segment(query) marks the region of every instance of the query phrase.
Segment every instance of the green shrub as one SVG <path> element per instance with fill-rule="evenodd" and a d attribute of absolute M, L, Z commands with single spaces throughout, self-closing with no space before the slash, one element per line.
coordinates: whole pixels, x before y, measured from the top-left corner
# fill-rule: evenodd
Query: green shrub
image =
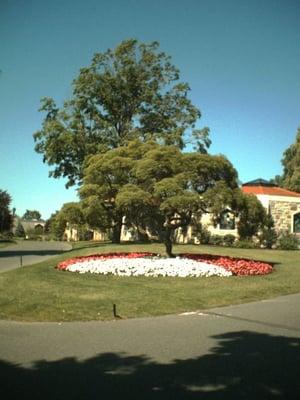
<path fill-rule="evenodd" d="M 211 234 L 209 230 L 205 228 L 202 228 L 201 232 L 197 235 L 197 237 L 199 240 L 201 244 L 209 244 L 210 242 Z"/>
<path fill-rule="evenodd" d="M 24 228 L 20 221 L 19 221 L 16 228 L 15 232 L 15 236 L 19 238 L 25 238 L 26 236 Z"/>
<path fill-rule="evenodd" d="M 277 234 L 274 227 L 274 221 L 271 215 L 272 214 L 267 214 L 265 219 L 260 233 L 258 237 L 259 237 L 259 241 L 262 246 L 266 248 L 271 249 L 276 242 L 277 238 Z"/>
<path fill-rule="evenodd" d="M 298 249 L 299 243 L 297 238 L 296 235 L 286 232 L 285 232 L 281 234 L 278 240 L 277 246 L 279 249 L 286 250 L 294 250 Z"/>
<path fill-rule="evenodd" d="M 235 247 L 239 248 L 252 249 L 256 248 L 258 246 L 251 240 L 238 240 L 237 242 L 236 240 Z"/>
<path fill-rule="evenodd" d="M 12 232 L 1 232 L 0 235 L 0 241 L 6 242 L 7 240 L 8 242 L 12 241 L 13 237 L 13 236 Z"/>
<path fill-rule="evenodd" d="M 25 240 L 36 241 L 42 241 L 43 239 L 43 237 L 39 235 L 27 235 L 27 238 L 26 236 Z"/>
<path fill-rule="evenodd" d="M 254 195 L 244 194 L 242 197 L 242 206 L 241 210 L 239 214 L 239 221 L 237 225 L 238 231 L 239 236 L 242 241 L 251 241 L 251 238 L 256 235 L 263 225 L 267 214 L 261 202 Z"/>
<path fill-rule="evenodd" d="M 219 246 L 223 244 L 223 237 L 220 235 L 218 235 L 214 234 L 216 235 L 211 235 L 209 242 L 209 244 Z"/>
<path fill-rule="evenodd" d="M 211 235 L 210 231 L 204 226 L 200 223 L 198 223 L 194 225 L 193 229 L 193 233 L 192 235 L 198 239 L 201 244 L 209 244 Z"/>
<path fill-rule="evenodd" d="M 225 246 L 229 247 L 233 245 L 236 239 L 237 238 L 233 235 L 231 234 L 227 234 L 223 236 L 223 242 L 224 246 Z"/>

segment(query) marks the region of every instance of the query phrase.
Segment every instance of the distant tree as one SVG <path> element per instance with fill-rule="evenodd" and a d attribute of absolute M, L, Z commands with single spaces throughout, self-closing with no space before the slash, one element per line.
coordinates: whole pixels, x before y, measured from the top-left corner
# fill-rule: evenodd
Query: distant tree
<path fill-rule="evenodd" d="M 53 219 L 58 212 L 57 210 L 56 212 L 51 214 L 51 216 L 47 219 L 46 219 L 44 227 L 44 230 L 45 234 L 49 234 L 51 231 L 51 223 Z"/>
<path fill-rule="evenodd" d="M 113 50 L 95 54 L 89 67 L 81 68 L 79 76 L 73 81 L 73 97 L 59 109 L 52 98 L 42 98 L 40 111 L 46 113 L 41 129 L 34 134 L 35 150 L 43 155 L 43 161 L 55 168 L 49 173 L 53 178 L 68 177 L 67 187 L 81 182 L 83 175 L 83 164 L 87 156 L 99 153 L 124 145 L 135 138 L 144 141 L 151 139 L 167 145 L 174 145 L 180 148 L 184 146 L 188 131 L 191 132 L 192 140 L 198 151 L 205 153 L 210 144 L 209 129 L 195 129 L 195 124 L 201 113 L 191 102 L 187 96 L 190 89 L 188 84 L 179 82 L 179 71 L 170 61 L 170 57 L 159 51 L 159 44 L 155 42 L 148 44 L 140 43 L 136 40 L 130 39 L 123 42 Z"/>
<path fill-rule="evenodd" d="M 46 221 L 44 229 L 45 233 L 51 237 L 57 240 L 61 240 L 63 237 L 66 225 L 65 226 L 65 221 L 62 221 L 57 218 L 59 211 L 55 211 L 57 212 L 51 214 L 50 218 Z"/>
<path fill-rule="evenodd" d="M 41 215 L 39 211 L 35 210 L 29 210 L 27 209 L 22 218 L 26 220 L 39 220 L 41 219 Z"/>
<path fill-rule="evenodd" d="M 80 230 L 80 228 L 85 224 L 85 220 L 81 208 L 80 204 L 75 202 L 71 202 L 69 203 L 65 203 L 62 207 L 60 211 L 58 211 L 51 216 L 46 225 L 46 229 L 52 234 L 55 239 L 60 240 L 62 239 L 65 231 L 67 227 L 74 227 Z"/>
<path fill-rule="evenodd" d="M 283 187 L 283 180 L 282 176 L 278 175 L 274 176 L 276 177 L 270 179 L 270 183 L 274 184 L 278 186 Z"/>
<path fill-rule="evenodd" d="M 120 232 L 124 217 L 130 223 L 142 229 L 147 228 L 165 244 L 167 254 L 172 257 L 172 243 L 175 229 L 193 224 L 204 212 L 208 212 L 213 204 L 213 196 L 206 197 L 207 193 L 217 186 L 224 189 L 218 196 L 219 206 L 214 208 L 213 212 L 217 213 L 230 197 L 222 202 L 219 198 L 228 194 L 225 187 L 232 191 L 237 190 L 237 173 L 231 164 L 225 157 L 196 153 L 182 153 L 176 146 L 163 146 L 153 142 L 141 143 L 136 141 L 124 146 L 92 157 L 88 160 L 84 174 L 84 181 L 79 193 L 82 199 L 84 211 L 88 222 L 99 228 L 113 228 L 115 233 L 114 238 L 116 242 L 120 240 Z"/>
<path fill-rule="evenodd" d="M 7 192 L 7 191 L 0 190 L 0 233 L 7 232 L 11 230 L 13 223 L 13 216 L 9 208 L 11 201 L 11 197 Z"/>
<path fill-rule="evenodd" d="M 277 179 L 281 186 L 296 192 L 300 192 L 300 128 L 298 128 L 295 143 L 294 143 L 286 149 L 283 155 L 282 163 L 283 167 L 283 173 L 282 177 Z"/>

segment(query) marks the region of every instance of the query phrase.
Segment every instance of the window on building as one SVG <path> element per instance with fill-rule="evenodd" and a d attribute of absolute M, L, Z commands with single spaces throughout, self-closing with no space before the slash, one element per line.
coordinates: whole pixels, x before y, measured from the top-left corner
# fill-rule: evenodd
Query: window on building
<path fill-rule="evenodd" d="M 294 233 L 300 233 L 300 213 L 298 213 L 294 215 L 293 228 Z"/>
<path fill-rule="evenodd" d="M 222 212 L 220 216 L 220 229 L 227 230 L 234 230 L 235 228 L 235 217 L 233 213 L 229 210 L 226 210 Z"/>

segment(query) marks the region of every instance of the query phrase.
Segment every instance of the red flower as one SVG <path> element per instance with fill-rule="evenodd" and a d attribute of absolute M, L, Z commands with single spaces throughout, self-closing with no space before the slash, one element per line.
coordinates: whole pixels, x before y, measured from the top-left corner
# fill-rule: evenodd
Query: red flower
<path fill-rule="evenodd" d="M 185 253 L 180 256 L 188 258 L 195 260 L 203 262 L 210 263 L 220 266 L 231 272 L 235 275 L 262 275 L 271 273 L 274 270 L 270 264 L 258 261 L 243 259 L 236 258 L 224 256 L 196 254 L 189 254 Z"/>

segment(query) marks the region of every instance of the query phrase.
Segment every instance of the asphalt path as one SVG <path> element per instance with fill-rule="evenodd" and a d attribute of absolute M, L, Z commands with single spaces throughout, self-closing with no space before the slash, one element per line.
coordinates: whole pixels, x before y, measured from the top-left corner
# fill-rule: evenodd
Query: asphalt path
<path fill-rule="evenodd" d="M 23 266 L 29 265 L 44 261 L 65 251 L 71 250 L 72 246 L 66 242 L 44 241 L 20 241 L 16 244 L 0 249 L 0 273 Z"/>
<path fill-rule="evenodd" d="M 265 301 L 164 317 L 110 321 L 112 322 L 30 323 L 0 321 L 0 369 L 1 389 L 10 395 L 5 398 L 57 399 L 236 399 L 298 399 L 300 392 L 299 377 L 300 355 L 300 316 L 299 307 L 300 293 Z"/>

